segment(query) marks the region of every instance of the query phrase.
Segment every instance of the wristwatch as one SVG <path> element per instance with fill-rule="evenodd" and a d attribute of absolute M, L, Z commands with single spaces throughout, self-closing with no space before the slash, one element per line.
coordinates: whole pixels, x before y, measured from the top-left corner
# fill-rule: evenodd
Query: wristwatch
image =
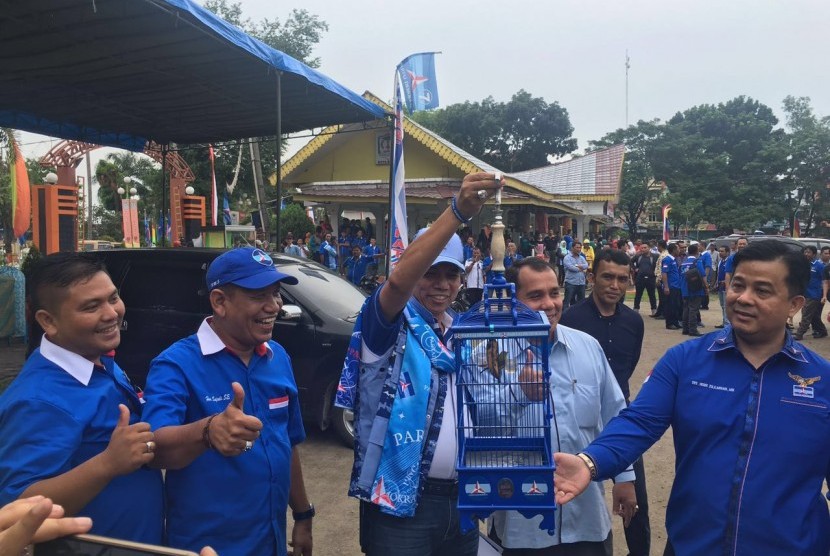
<path fill-rule="evenodd" d="M 590 476 L 591 480 L 595 480 L 597 476 L 597 469 L 595 464 L 592 458 L 588 455 L 581 452 L 576 454 L 585 464 L 590 472 Z"/>
<path fill-rule="evenodd" d="M 300 512 L 292 512 L 293 519 L 295 522 L 300 521 L 308 520 L 316 516 L 316 512 L 314 507 L 312 503 L 307 511 Z"/>

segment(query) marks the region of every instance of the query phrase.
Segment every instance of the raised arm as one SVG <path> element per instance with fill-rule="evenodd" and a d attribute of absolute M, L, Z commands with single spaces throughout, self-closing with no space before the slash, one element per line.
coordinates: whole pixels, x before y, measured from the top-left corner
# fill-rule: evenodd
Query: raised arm
<path fill-rule="evenodd" d="M 461 223 L 449 206 L 438 218 L 418 239 L 408 246 L 380 293 L 378 300 L 384 316 L 389 321 L 394 320 L 410 299 L 417 283 L 421 279 Z M 500 187 L 502 182 L 496 182 L 494 174 L 481 172 L 465 176 L 456 198 L 456 207 L 461 216 L 468 220 L 478 213 L 486 200 Z M 477 195 L 482 190 L 488 193 L 482 198 Z"/>

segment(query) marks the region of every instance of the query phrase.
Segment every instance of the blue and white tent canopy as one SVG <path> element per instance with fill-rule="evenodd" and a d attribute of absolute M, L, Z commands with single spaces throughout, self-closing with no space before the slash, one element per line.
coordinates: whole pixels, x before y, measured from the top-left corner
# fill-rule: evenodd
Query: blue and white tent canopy
<path fill-rule="evenodd" d="M 137 151 L 143 150 L 146 142 L 190 144 L 216 142 L 244 137 L 273 136 L 277 131 L 277 72 L 281 73 L 281 131 L 287 133 L 334 124 L 373 120 L 384 116 L 383 110 L 319 72 L 249 36 L 190 0 L 0 0 L 0 126 Z"/>

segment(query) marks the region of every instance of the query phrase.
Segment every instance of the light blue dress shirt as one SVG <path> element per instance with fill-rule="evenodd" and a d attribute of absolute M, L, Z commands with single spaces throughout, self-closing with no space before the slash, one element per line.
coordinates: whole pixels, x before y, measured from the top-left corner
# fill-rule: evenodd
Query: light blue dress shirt
<path fill-rule="evenodd" d="M 578 453 L 598 436 L 606 424 L 625 407 L 625 400 L 599 343 L 587 334 L 558 324 L 550 353 L 551 387 L 555 418 L 551 421 L 554 451 Z M 553 537 L 540 529 L 541 514 L 528 519 L 513 511 L 494 512 L 493 522 L 503 545 L 508 548 L 542 548 L 559 544 L 588 541 L 597 542 L 605 540 L 611 528 L 610 513 L 605 501 L 603 483 L 593 481 L 584 493 L 566 505 L 557 509 L 556 532 Z M 540 403 L 530 402 L 521 391 L 514 393 L 526 402 L 523 414 L 518 416 L 517 426 L 527 425 L 527 419 L 541 414 Z M 634 471 L 630 468 L 614 478 L 618 482 L 634 481 Z"/>
<path fill-rule="evenodd" d="M 586 274 L 582 271 L 588 268 L 587 260 L 581 255 L 575 256 L 569 252 L 564 258 L 563 263 L 565 270 L 565 282 L 574 285 L 586 285 Z"/>

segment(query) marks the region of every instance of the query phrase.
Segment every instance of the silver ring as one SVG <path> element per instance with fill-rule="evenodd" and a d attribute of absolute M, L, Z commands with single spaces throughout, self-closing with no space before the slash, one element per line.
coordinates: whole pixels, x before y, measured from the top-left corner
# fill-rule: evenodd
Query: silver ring
<path fill-rule="evenodd" d="M 484 200 L 487 196 L 487 191 L 485 190 L 479 190 L 477 193 L 478 198 Z"/>
<path fill-rule="evenodd" d="M 253 442 L 249 441 L 246 441 L 244 450 L 247 451 L 251 450 L 253 445 Z"/>
<path fill-rule="evenodd" d="M 145 443 L 146 445 L 146 453 L 152 453 L 154 452 L 155 444 L 153 441 L 149 441 Z"/>

